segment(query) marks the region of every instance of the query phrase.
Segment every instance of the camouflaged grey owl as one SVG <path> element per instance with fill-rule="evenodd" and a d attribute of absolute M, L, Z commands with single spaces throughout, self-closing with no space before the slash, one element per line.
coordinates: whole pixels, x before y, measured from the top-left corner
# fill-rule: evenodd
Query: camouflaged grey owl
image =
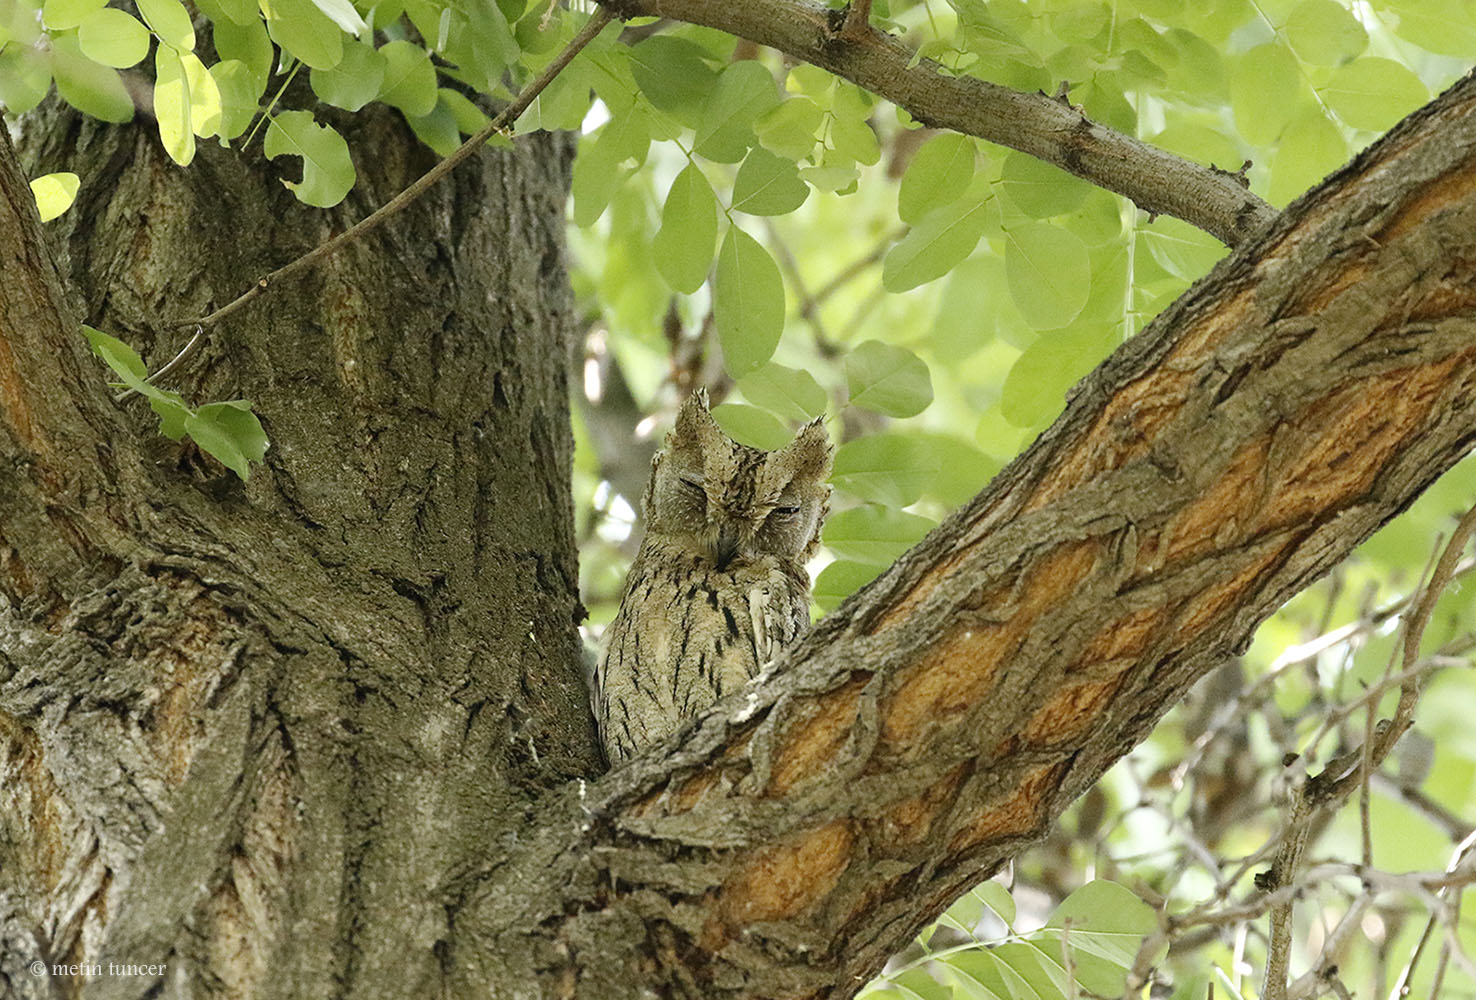
<path fill-rule="evenodd" d="M 817 546 L 830 495 L 831 444 L 819 419 L 805 425 L 788 446 L 770 453 L 736 443 L 723 432 L 710 415 L 705 390 L 698 390 L 683 404 L 663 451 L 656 456 L 644 501 L 646 531 L 629 573 L 620 609 L 606 632 L 596 676 L 595 713 L 608 757 L 613 764 L 670 735 L 725 694 L 739 688 L 809 627 L 810 583 L 804 564 Z"/>

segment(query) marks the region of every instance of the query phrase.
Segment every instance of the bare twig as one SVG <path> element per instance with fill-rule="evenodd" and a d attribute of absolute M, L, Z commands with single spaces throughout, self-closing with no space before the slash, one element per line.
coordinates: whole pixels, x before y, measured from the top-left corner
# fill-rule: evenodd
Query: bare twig
<path fill-rule="evenodd" d="M 149 375 L 144 381 L 149 384 L 156 384 L 180 367 L 197 353 L 203 345 L 206 338 L 204 327 L 197 325 L 195 333 L 184 347 L 167 363 L 155 372 Z M 115 396 L 115 400 L 120 401 L 124 400 L 135 394 L 138 390 L 128 389 Z"/>
<path fill-rule="evenodd" d="M 210 327 L 242 308 L 273 284 L 306 270 L 347 244 L 363 236 L 406 207 L 454 168 L 480 150 L 495 134 L 506 131 L 549 84 L 568 64 L 612 19 L 611 11 L 600 7 L 559 54 L 485 127 L 380 208 L 344 232 L 326 241 L 304 255 L 258 279 L 250 289 L 229 303 L 204 317 L 180 321 L 171 325 Z"/>

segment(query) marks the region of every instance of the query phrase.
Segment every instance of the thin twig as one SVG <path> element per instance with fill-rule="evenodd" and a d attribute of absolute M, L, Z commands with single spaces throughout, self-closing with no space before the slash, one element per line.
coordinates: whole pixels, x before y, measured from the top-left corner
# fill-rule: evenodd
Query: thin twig
<path fill-rule="evenodd" d="M 180 321 L 170 325 L 210 327 L 242 308 L 271 285 L 307 269 L 348 243 L 358 239 L 406 207 L 458 165 L 470 157 L 497 133 L 506 131 L 549 84 L 568 64 L 614 17 L 607 8 L 597 8 L 583 27 L 554 59 L 482 130 L 464 142 L 460 148 L 442 160 L 380 208 L 344 232 L 326 241 L 304 255 L 258 279 L 250 289 L 228 304 L 201 318 Z"/>
<path fill-rule="evenodd" d="M 148 384 L 156 384 L 182 365 L 197 353 L 206 339 L 206 333 L 202 326 L 197 325 L 195 333 L 187 344 L 165 365 L 143 380 Z M 115 400 L 120 402 L 135 394 L 138 390 L 128 389 L 115 396 Z"/>

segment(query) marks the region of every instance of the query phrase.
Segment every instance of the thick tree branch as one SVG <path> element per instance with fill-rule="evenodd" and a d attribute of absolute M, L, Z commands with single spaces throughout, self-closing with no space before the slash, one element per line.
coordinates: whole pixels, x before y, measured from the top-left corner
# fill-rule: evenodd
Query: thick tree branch
<path fill-rule="evenodd" d="M 912 65 L 914 56 L 901 41 L 869 26 L 855 13 L 838 12 L 805 0 L 603 0 L 605 6 L 624 18 L 655 15 L 710 27 L 771 47 L 828 70 L 900 106 L 925 125 L 948 128 L 1036 156 L 1105 189 L 1126 196 L 1148 213 L 1177 217 L 1208 232 L 1232 247 L 1242 244 L 1276 216 L 1275 210 L 1246 189 L 1240 179 L 1229 173 L 1199 165 L 1088 120 L 1079 109 L 1045 95 L 1021 93 L 968 76 L 949 76 L 938 63 L 925 58 Z"/>
<path fill-rule="evenodd" d="M 1354 161 L 1192 289 L 1079 387 L 1060 420 L 980 495 L 814 631 L 772 678 L 721 704 L 675 747 L 637 759 L 592 787 L 572 790 L 530 826 L 521 857 L 463 892 L 456 923 L 470 952 L 542 953 L 541 975 L 562 975 L 589 997 L 635 996 L 634 981 L 666 997 L 850 997 L 927 919 L 1046 830 L 1062 809 L 1140 739 L 1193 682 L 1249 641 L 1257 624 L 1397 513 L 1476 442 L 1476 78 L 1470 76 Z M 628 967 L 592 969 L 578 960 L 582 952 L 629 955 Z M 539 888 L 514 906 L 509 887 L 536 880 Z"/>

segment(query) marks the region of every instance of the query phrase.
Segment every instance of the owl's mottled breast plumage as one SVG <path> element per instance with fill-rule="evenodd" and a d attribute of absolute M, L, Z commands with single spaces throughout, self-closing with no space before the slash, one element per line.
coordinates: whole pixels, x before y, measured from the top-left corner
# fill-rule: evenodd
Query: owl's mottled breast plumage
<path fill-rule="evenodd" d="M 596 678 L 595 710 L 606 752 L 613 763 L 668 735 L 758 673 L 809 626 L 810 585 L 804 562 L 815 548 L 828 502 L 831 447 L 819 421 L 804 426 L 790 445 L 769 453 L 729 440 L 708 413 L 705 393 L 697 392 L 683 406 L 664 450 L 656 457 L 645 501 L 647 530 L 630 572 L 618 614 L 607 630 Z"/>

